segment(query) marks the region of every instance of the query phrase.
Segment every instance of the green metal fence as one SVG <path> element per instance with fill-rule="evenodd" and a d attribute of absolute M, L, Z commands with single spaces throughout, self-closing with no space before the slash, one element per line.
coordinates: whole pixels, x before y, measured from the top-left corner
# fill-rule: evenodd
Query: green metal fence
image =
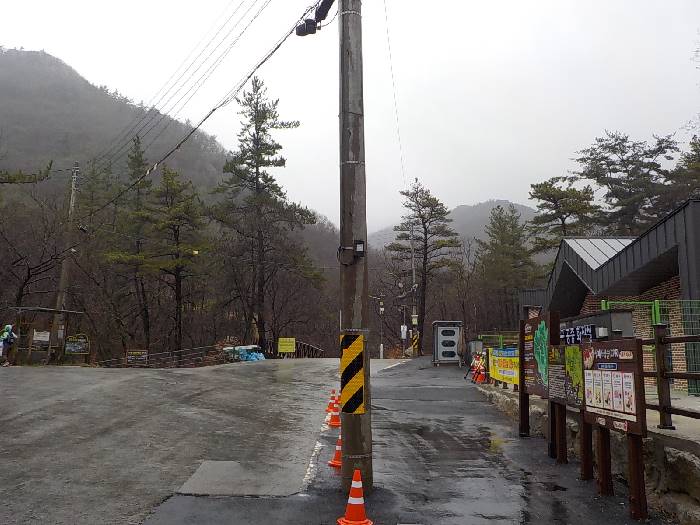
<path fill-rule="evenodd" d="M 690 335 L 700 335 L 700 300 L 664 300 L 642 301 L 628 301 L 602 300 L 601 309 L 606 310 L 617 308 L 627 308 L 632 309 L 635 329 L 635 336 L 643 339 L 653 338 L 653 325 L 661 323 L 667 324 L 671 336 Z M 700 372 L 700 343 L 685 343 L 685 356 L 686 372 Z M 700 395 L 700 381 L 690 379 L 688 383 L 688 393 L 692 395 Z M 667 360 L 667 366 L 670 371 L 674 371 L 672 351 L 668 353 Z M 654 346 L 645 346 L 644 350 L 648 352 L 654 352 Z"/>

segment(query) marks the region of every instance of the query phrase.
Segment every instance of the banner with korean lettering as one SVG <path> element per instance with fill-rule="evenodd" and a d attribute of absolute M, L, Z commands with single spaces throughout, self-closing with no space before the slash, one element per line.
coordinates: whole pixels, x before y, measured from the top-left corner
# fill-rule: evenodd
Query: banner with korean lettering
<path fill-rule="evenodd" d="M 492 379 L 503 382 L 513 384 L 519 384 L 518 369 L 519 369 L 518 356 L 518 349 L 514 348 L 507 348 L 501 349 L 489 348 L 489 374 Z"/>

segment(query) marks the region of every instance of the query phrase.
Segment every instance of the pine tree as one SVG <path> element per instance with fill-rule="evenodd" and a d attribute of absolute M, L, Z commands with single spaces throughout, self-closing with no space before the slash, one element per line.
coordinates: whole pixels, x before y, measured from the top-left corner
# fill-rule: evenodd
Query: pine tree
<path fill-rule="evenodd" d="M 588 185 L 580 189 L 573 187 L 573 182 L 570 178 L 562 177 L 554 177 L 549 180 L 531 185 L 530 198 L 536 200 L 538 213 L 531 222 L 529 226 L 530 232 L 533 236 L 533 253 L 541 253 L 555 249 L 563 238 L 571 236 L 582 236 L 590 232 L 598 217 L 600 207 L 594 203 L 594 193 L 592 187 Z"/>
<path fill-rule="evenodd" d="M 295 121 L 282 121 L 279 117 L 277 100 L 268 100 L 267 91 L 262 80 L 254 76 L 250 91 L 245 92 L 238 102 L 242 108 L 243 124 L 238 136 L 238 149 L 224 166 L 225 177 L 216 190 L 226 198 L 213 209 L 214 217 L 224 225 L 246 238 L 249 242 L 254 271 L 254 281 L 250 302 L 255 327 L 259 338 L 258 343 L 263 348 L 267 347 L 266 306 L 266 293 L 272 270 L 268 261 L 270 252 L 277 250 L 277 238 L 286 235 L 286 231 L 315 222 L 315 215 L 306 208 L 289 202 L 285 193 L 268 169 L 285 167 L 286 161 L 280 154 L 282 147 L 272 136 L 272 131 L 299 127 L 299 123 Z"/>
<path fill-rule="evenodd" d="M 167 285 L 171 288 L 174 297 L 175 349 L 181 351 L 183 340 L 183 283 L 191 275 L 196 258 L 202 250 L 203 210 L 196 191 L 190 182 L 184 182 L 176 171 L 163 167 L 160 184 L 154 189 L 151 202 L 148 206 L 148 217 L 149 225 L 152 230 L 151 240 L 148 250 L 148 267 L 166 276 Z"/>
<path fill-rule="evenodd" d="M 455 264 L 456 250 L 461 244 L 458 235 L 450 226 L 449 211 L 446 206 L 416 179 L 410 189 L 399 193 L 405 198 L 403 205 L 408 212 L 403 218 L 403 222 L 393 228 L 397 232 L 396 241 L 387 246 L 388 251 L 410 268 L 411 254 L 411 239 L 413 235 L 414 252 L 417 263 L 418 289 L 412 292 L 417 294 L 418 309 L 419 352 L 421 356 L 426 312 L 426 297 L 433 275 L 441 269 Z"/>
<path fill-rule="evenodd" d="M 129 273 L 129 277 L 137 303 L 137 308 L 143 334 L 143 344 L 145 349 L 149 351 L 151 344 L 151 320 L 149 298 L 144 266 L 147 261 L 144 253 L 145 235 L 145 230 L 149 220 L 147 206 L 152 190 L 152 180 L 145 178 L 141 180 L 147 169 L 148 165 L 140 139 L 137 135 L 134 139 L 128 158 L 127 166 L 128 172 L 127 184 L 133 185 L 133 189 L 125 194 L 119 208 L 115 208 L 115 221 L 119 242 L 118 247 L 107 254 L 109 260 L 127 268 Z"/>
<path fill-rule="evenodd" d="M 661 163 L 673 159 L 672 154 L 678 151 L 677 142 L 669 136 L 655 137 L 654 143 L 650 144 L 644 141 L 632 141 L 627 134 L 606 131 L 605 136 L 597 138 L 592 146 L 578 152 L 579 156 L 576 160 L 582 167 L 575 174 L 582 179 L 593 181 L 605 191 L 604 199 L 609 208 L 605 216 L 609 233 L 627 235 L 637 235 L 660 215 L 654 202 L 662 189 L 661 185 L 668 173 Z"/>
<path fill-rule="evenodd" d="M 521 216 L 512 204 L 506 209 L 499 205 L 492 209 L 488 223 L 485 229 L 487 240 L 478 240 L 477 264 L 482 278 L 488 288 L 504 290 L 511 292 L 531 284 L 536 270 L 536 265 L 531 257 L 528 242 L 528 235 L 526 223 L 521 222 Z"/>
<path fill-rule="evenodd" d="M 689 151 L 682 153 L 674 169 L 669 172 L 666 177 L 664 186 L 660 196 L 658 204 L 662 212 L 669 213 L 687 199 L 700 196 L 700 138 L 696 135 L 690 140 L 689 147 Z"/>

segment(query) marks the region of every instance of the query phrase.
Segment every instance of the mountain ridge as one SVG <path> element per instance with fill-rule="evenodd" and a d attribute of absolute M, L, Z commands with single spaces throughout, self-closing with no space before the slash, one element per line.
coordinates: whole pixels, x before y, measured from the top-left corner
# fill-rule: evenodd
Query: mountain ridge
<path fill-rule="evenodd" d="M 505 207 L 513 204 L 521 216 L 521 221 L 528 221 L 535 217 L 536 210 L 529 206 L 502 199 L 491 199 L 479 203 L 468 205 L 459 205 L 450 211 L 449 216 L 452 221 L 451 226 L 462 238 L 467 240 L 475 238 L 483 240 L 485 227 L 488 223 L 490 213 L 492 209 L 499 205 Z M 371 233 L 368 237 L 368 244 L 375 249 L 381 249 L 389 243 L 394 241 L 396 235 L 392 225 Z"/>
<path fill-rule="evenodd" d="M 44 51 L 30 51 L 0 48 L 0 126 L 0 170 L 33 172 L 46 166 L 50 160 L 54 162 L 54 168 L 67 168 L 78 160 L 86 170 L 88 161 L 103 151 L 137 120 L 145 116 L 150 109 L 134 102 L 115 91 L 111 92 L 104 86 L 95 86 L 62 60 Z M 212 188 L 220 178 L 227 151 L 212 136 L 198 130 L 166 163 L 203 188 Z M 150 163 L 160 159 L 192 126 L 157 112 L 152 112 L 148 117 L 153 119 L 139 131 L 140 125 L 116 144 L 125 143 L 127 137 L 138 132 L 145 146 L 151 144 L 145 154 Z M 114 161 L 113 169 L 118 172 L 123 171 L 129 144 L 126 144 Z M 149 132 L 149 128 L 157 121 L 161 122 Z"/>

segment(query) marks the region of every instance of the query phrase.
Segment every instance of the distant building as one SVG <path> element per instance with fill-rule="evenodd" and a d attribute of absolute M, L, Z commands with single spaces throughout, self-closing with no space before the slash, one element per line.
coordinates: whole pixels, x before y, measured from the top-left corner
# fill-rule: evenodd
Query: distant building
<path fill-rule="evenodd" d="M 651 337 L 653 323 L 667 323 L 673 335 L 688 335 L 700 333 L 700 199 L 691 199 L 637 238 L 567 238 L 562 241 L 546 289 L 524 290 L 520 295 L 520 305 L 538 305 L 547 310 L 558 311 L 562 319 L 614 308 L 629 309 L 633 312 L 635 335 L 639 337 Z M 672 365 L 674 371 L 700 371 L 700 344 L 673 344 L 672 349 Z M 684 381 L 676 380 L 675 388 L 688 388 L 689 393 L 700 395 L 700 381 Z M 653 370 L 653 352 L 649 348 L 645 355 L 645 367 Z"/>

